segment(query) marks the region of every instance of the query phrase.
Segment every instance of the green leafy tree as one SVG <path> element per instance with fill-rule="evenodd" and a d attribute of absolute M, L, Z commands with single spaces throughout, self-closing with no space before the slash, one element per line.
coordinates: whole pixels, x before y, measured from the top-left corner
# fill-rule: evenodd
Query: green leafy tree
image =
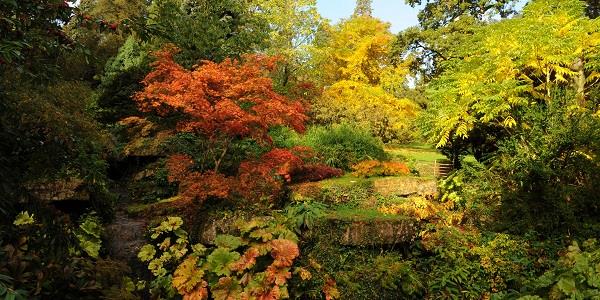
<path fill-rule="evenodd" d="M 411 68 L 421 81 L 427 82 L 442 71 L 442 62 L 455 57 L 462 57 L 454 52 L 455 47 L 468 42 L 469 36 L 473 34 L 473 30 L 478 26 L 496 18 L 506 18 L 512 16 L 516 13 L 515 6 L 517 0 L 471 0 L 467 1 L 453 0 L 407 0 L 406 3 L 414 7 L 423 6 L 418 16 L 420 25 L 406 29 L 398 34 L 394 49 L 398 58 L 409 56 L 414 58 Z"/>
<path fill-rule="evenodd" d="M 145 27 L 154 28 L 151 36 L 157 38 L 163 43 L 172 43 L 182 50 L 179 58 L 182 63 L 189 67 L 200 62 L 200 60 L 209 60 L 219 62 L 227 58 L 239 57 L 244 53 L 265 48 L 264 42 L 268 33 L 267 23 L 256 13 L 257 5 L 249 1 L 236 1 L 232 0 L 220 1 L 201 0 L 197 1 L 191 0 L 154 1 L 148 9 L 149 14 Z"/>
<path fill-rule="evenodd" d="M 118 51 L 132 31 L 130 24 L 146 15 L 147 5 L 146 1 L 140 0 L 127 1 L 123 0 L 82 0 L 77 7 L 76 14 L 65 27 L 65 32 L 70 39 L 82 46 L 83 50 L 71 54 L 65 58 L 65 67 L 68 71 L 70 76 L 76 79 L 84 79 L 89 81 L 98 80 L 103 71 L 105 65 L 111 57 L 117 55 Z"/>
<path fill-rule="evenodd" d="M 466 16 L 470 16 L 476 19 L 481 20 L 497 16 L 504 18 L 508 17 L 516 13 L 515 8 L 516 0 L 469 0 L 465 1 L 459 0 L 406 0 L 406 3 L 414 7 L 419 6 L 424 6 L 418 15 L 419 21 L 421 26 L 426 29 L 443 27 L 460 18 Z"/>
<path fill-rule="evenodd" d="M 53 0 L 38 1 L 32 0 L 25 0 L 21 1 L 4 1 L 0 2 L 0 43 L 0 74 L 7 72 L 15 72 L 26 73 L 28 76 L 46 80 L 52 77 L 53 72 L 57 72 L 57 59 L 64 50 L 70 47 L 71 42 L 62 30 L 62 24 L 68 22 L 72 12 L 72 6 L 73 1 Z"/>
<path fill-rule="evenodd" d="M 306 63 L 310 57 L 310 47 L 316 36 L 318 31 L 325 21 L 317 11 L 316 0 L 302 0 L 298 1 L 286 0 L 261 0 L 257 2 L 260 11 L 259 15 L 265 19 L 269 26 L 268 31 L 268 37 L 266 50 L 268 54 L 282 56 L 282 62 L 279 73 L 276 77 L 278 85 L 285 90 L 294 88 L 293 83 L 305 81 L 309 80 L 311 76 L 310 72 L 312 71 Z"/>

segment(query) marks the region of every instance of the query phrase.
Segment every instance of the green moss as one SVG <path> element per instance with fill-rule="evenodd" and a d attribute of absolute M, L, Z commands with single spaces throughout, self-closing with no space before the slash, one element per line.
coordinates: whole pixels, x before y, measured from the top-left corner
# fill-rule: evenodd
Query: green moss
<path fill-rule="evenodd" d="M 151 211 L 155 209 L 158 205 L 162 204 L 176 201 L 180 199 L 179 195 L 165 199 L 163 199 L 157 202 L 148 204 L 134 204 L 130 205 L 126 208 L 126 212 L 130 215 L 133 216 L 137 216 L 142 214 L 145 212 Z"/>
<path fill-rule="evenodd" d="M 378 195 L 377 200 L 377 205 L 380 206 L 380 205 L 401 204 L 407 201 L 409 201 L 409 198 L 395 195 L 386 196 L 380 195 Z"/>
<path fill-rule="evenodd" d="M 367 187 L 372 183 L 373 179 L 371 178 L 361 178 L 348 174 L 344 175 L 344 176 L 336 178 L 327 179 L 320 182 L 323 188 L 332 187 L 339 186 L 337 187 L 358 186 L 363 186 Z"/>

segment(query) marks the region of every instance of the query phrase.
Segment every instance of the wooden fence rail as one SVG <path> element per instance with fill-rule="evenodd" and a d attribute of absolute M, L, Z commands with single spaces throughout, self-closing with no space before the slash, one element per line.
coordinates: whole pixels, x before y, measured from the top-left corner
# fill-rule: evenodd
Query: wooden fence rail
<path fill-rule="evenodd" d="M 453 164 L 448 160 L 436 160 L 432 162 L 417 162 L 414 166 L 418 171 L 421 176 L 441 178 L 448 176 L 454 169 Z"/>
<path fill-rule="evenodd" d="M 449 175 L 449 174 L 454 168 L 453 164 L 448 160 L 435 160 L 434 163 L 434 176 L 437 177 L 445 177 Z"/>

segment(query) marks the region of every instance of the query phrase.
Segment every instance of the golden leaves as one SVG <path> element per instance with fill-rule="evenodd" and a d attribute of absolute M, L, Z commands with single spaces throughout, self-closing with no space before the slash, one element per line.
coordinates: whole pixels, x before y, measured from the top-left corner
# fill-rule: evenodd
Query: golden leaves
<path fill-rule="evenodd" d="M 369 127 L 374 135 L 381 137 L 385 141 L 400 139 L 405 139 L 411 135 L 412 121 L 420 110 L 417 104 L 409 99 L 397 98 L 386 91 L 380 86 L 374 86 L 357 81 L 343 80 L 335 83 L 324 92 L 320 102 L 315 104 L 316 116 L 320 120 L 331 123 L 354 122 Z"/>
<path fill-rule="evenodd" d="M 354 170 L 353 175 L 360 177 L 387 176 L 391 176 L 406 175 L 410 173 L 410 170 L 406 164 L 401 162 L 382 162 L 374 160 L 366 160 L 368 161 L 363 161 L 351 167 Z"/>
<path fill-rule="evenodd" d="M 194 256 L 188 256 L 175 270 L 172 282 L 173 287 L 183 296 L 189 295 L 187 299 L 207 299 L 202 297 L 202 295 L 208 295 L 206 290 L 207 282 L 203 280 L 204 271 L 197 267 L 198 258 Z"/>

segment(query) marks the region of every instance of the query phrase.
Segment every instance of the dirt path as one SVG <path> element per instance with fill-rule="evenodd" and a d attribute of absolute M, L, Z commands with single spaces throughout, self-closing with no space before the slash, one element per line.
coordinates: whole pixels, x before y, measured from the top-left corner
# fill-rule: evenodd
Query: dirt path
<path fill-rule="evenodd" d="M 115 259 L 122 260 L 130 264 L 137 263 L 137 254 L 140 248 L 146 243 L 145 236 L 147 229 L 147 224 L 145 219 L 138 217 L 132 217 L 125 211 L 130 202 L 127 190 L 124 186 L 119 186 L 113 191 L 119 195 L 119 202 L 117 207 L 114 221 L 106 227 L 107 239 L 107 248 L 111 257 Z"/>

